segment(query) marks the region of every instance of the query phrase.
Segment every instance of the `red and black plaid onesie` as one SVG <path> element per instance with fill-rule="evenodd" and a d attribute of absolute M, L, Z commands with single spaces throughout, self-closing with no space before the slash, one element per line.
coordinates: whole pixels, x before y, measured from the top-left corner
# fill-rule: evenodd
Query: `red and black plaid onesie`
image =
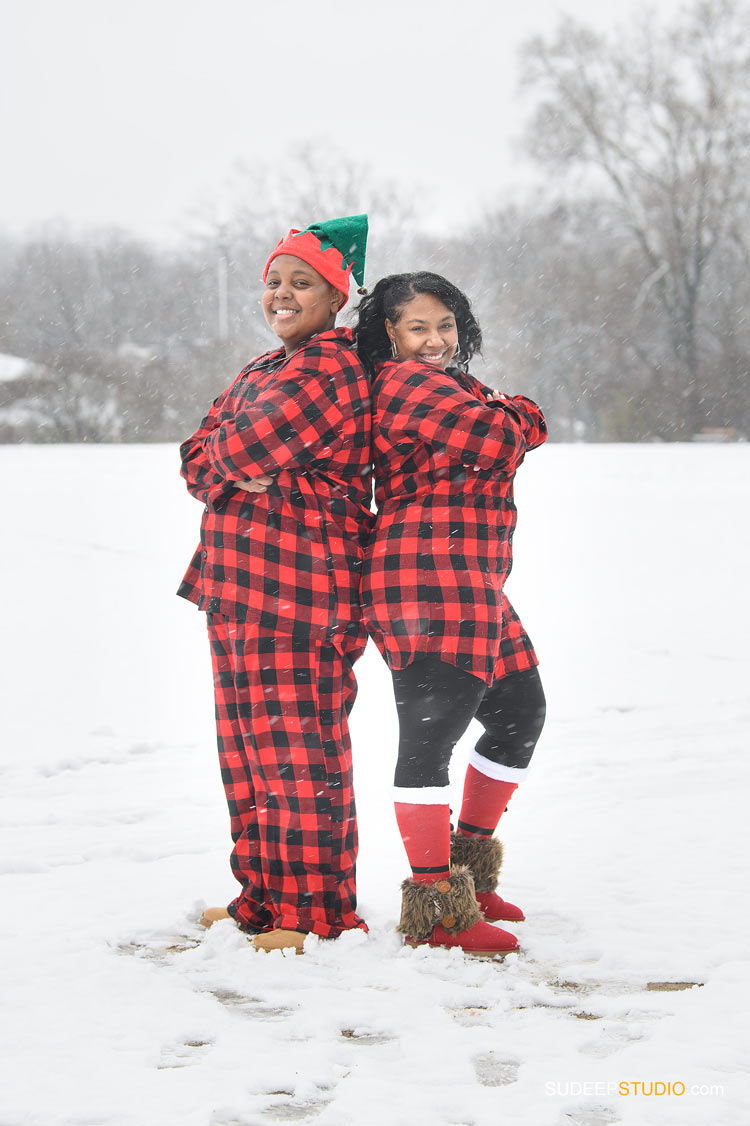
<path fill-rule="evenodd" d="M 516 521 L 512 479 L 527 450 L 540 445 L 546 439 L 546 425 L 540 408 L 523 396 L 489 401 L 492 392 L 476 379 L 453 368 L 447 371 L 415 361 L 390 361 L 378 366 L 373 387 L 373 444 L 378 515 L 363 571 L 362 599 L 367 627 L 391 669 L 403 669 L 418 657 L 433 654 L 491 685 L 495 679 L 538 664 L 531 641 L 502 589 L 511 567 L 511 543 Z"/>
<path fill-rule="evenodd" d="M 282 348 L 254 360 L 216 401 L 194 435 L 181 446 L 182 473 L 192 494 L 204 502 L 200 545 L 178 591 L 207 612 L 214 673 L 220 765 L 231 816 L 233 872 L 243 888 L 228 909 L 240 924 L 252 929 L 284 928 L 335 937 L 344 929 L 365 925 L 356 914 L 355 870 L 357 835 L 347 717 L 357 690 L 351 666 L 366 644 L 358 596 L 364 547 L 370 529 L 371 421 L 368 383 L 346 328 L 321 332 L 287 359 Z M 274 478 L 266 493 L 248 494 L 233 483 L 266 474 Z"/>

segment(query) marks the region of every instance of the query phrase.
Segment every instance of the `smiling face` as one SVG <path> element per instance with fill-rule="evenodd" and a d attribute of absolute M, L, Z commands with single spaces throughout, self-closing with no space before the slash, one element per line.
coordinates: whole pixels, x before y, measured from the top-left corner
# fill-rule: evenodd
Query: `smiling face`
<path fill-rule="evenodd" d="M 334 326 L 336 314 L 344 303 L 344 295 L 323 278 L 314 268 L 299 258 L 289 255 L 278 255 L 271 263 L 267 275 L 262 301 L 263 310 L 267 323 L 282 342 L 287 355 L 291 355 L 302 343 L 319 332 L 326 331 Z"/>
<path fill-rule="evenodd" d="M 398 309 L 398 318 L 394 323 L 386 318 L 385 325 L 389 338 L 395 343 L 398 360 L 416 360 L 445 369 L 455 355 L 458 342 L 458 333 L 455 315 L 439 299 L 430 294 L 418 294 Z"/>

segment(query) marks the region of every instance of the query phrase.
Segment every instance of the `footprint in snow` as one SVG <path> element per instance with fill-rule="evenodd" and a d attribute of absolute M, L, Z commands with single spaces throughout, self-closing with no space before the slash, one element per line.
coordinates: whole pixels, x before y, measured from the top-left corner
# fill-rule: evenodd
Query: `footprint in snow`
<path fill-rule="evenodd" d="M 152 941 L 140 941 L 123 942 L 111 947 L 119 954 L 132 956 L 154 962 L 159 965 L 165 965 L 170 964 L 175 956 L 195 948 L 200 945 L 200 939 L 183 936 L 155 936 Z"/>
<path fill-rule="evenodd" d="M 621 1121 L 616 1111 L 610 1107 L 598 1106 L 588 1106 L 565 1111 L 560 1120 L 560 1126 L 614 1126 Z"/>
<path fill-rule="evenodd" d="M 468 1006 L 460 1005 L 458 1006 L 446 1006 L 445 1010 L 455 1022 L 463 1027 L 488 1027 L 492 1024 L 488 1016 L 488 1006 L 477 1005 L 475 1006 Z"/>
<path fill-rule="evenodd" d="M 512 1084 L 517 1081 L 520 1063 L 497 1056 L 491 1051 L 485 1054 L 474 1057 L 473 1064 L 478 1083 L 486 1087 L 498 1087 Z"/>
<path fill-rule="evenodd" d="M 239 994 L 230 990 L 218 989 L 210 992 L 221 1004 L 241 1014 L 268 1021 L 282 1021 L 295 1011 L 291 1007 L 279 1006 L 260 999 Z"/>
<path fill-rule="evenodd" d="M 329 1104 L 330 1100 L 326 1099 L 315 1099 L 303 1102 L 288 1099 L 280 1102 L 270 1104 L 261 1112 L 264 1120 L 280 1122 L 292 1122 L 309 1120 L 318 1116 Z"/>
<path fill-rule="evenodd" d="M 579 1050 L 586 1055 L 602 1058 L 615 1054 L 632 1043 L 643 1039 L 646 1034 L 646 1029 L 643 1022 L 646 1016 L 652 1019 L 657 1019 L 654 1014 L 640 1014 L 641 1023 L 637 1024 L 633 1022 L 632 1014 L 627 1014 L 616 1022 L 609 1018 L 600 1026 L 598 1038 L 582 1045 Z"/>
<path fill-rule="evenodd" d="M 341 1034 L 342 1038 L 358 1044 L 371 1046 L 389 1043 L 394 1041 L 396 1037 L 386 1034 L 364 1029 L 342 1029 Z"/>
<path fill-rule="evenodd" d="M 210 1041 L 188 1041 L 165 1046 L 162 1050 L 160 1061 L 157 1066 L 157 1070 L 167 1070 L 183 1068 L 199 1063 L 213 1045 Z"/>

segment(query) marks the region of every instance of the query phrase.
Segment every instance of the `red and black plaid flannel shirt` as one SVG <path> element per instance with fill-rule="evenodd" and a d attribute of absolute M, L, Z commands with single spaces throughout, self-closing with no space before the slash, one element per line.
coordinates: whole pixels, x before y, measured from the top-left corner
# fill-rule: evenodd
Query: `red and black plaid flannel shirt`
<path fill-rule="evenodd" d="M 373 386 L 373 445 L 378 516 L 364 566 L 362 597 L 367 627 L 392 668 L 404 668 L 415 656 L 434 653 L 491 683 L 501 651 L 503 617 L 505 612 L 511 646 L 528 646 L 532 657 L 522 657 L 520 668 L 537 662 L 530 644 L 502 589 L 511 568 L 511 543 L 516 520 L 512 480 L 526 453 L 546 439 L 546 425 L 540 408 L 523 396 L 490 401 L 491 390 L 469 375 L 416 362 L 388 362 L 379 367 Z"/>
<path fill-rule="evenodd" d="M 363 634 L 358 595 L 363 551 L 371 525 L 371 428 L 369 384 L 346 329 L 334 329 L 316 336 L 286 360 L 282 348 L 252 361 L 216 401 L 194 435 L 181 445 L 182 471 L 191 494 L 204 502 L 200 545 L 177 592 L 203 609 L 297 636 L 317 639 L 356 638 Z M 266 474 L 275 479 L 266 493 L 250 494 L 236 487 L 235 482 Z"/>

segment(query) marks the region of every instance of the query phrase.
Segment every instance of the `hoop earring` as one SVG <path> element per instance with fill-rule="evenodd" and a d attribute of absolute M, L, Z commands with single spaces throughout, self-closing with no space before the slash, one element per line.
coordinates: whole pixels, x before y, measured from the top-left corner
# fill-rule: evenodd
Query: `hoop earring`
<path fill-rule="evenodd" d="M 399 358 L 398 353 L 398 349 L 396 343 L 395 338 L 391 338 L 391 347 L 393 359 L 396 360 Z"/>

